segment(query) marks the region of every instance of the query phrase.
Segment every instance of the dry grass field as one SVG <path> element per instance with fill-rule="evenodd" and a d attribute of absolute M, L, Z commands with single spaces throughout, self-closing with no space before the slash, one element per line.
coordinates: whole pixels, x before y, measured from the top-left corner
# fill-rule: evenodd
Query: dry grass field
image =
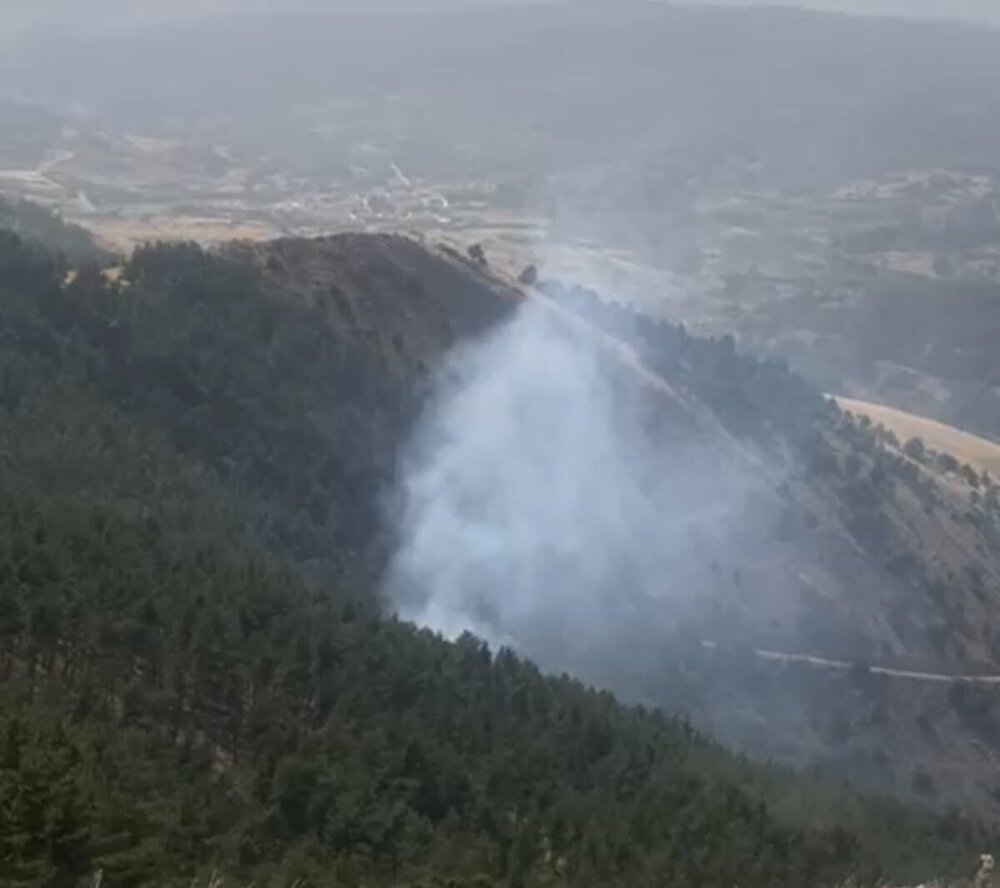
<path fill-rule="evenodd" d="M 881 424 L 895 433 L 902 442 L 914 437 L 920 437 L 928 447 L 937 451 L 950 454 L 963 463 L 967 463 L 980 471 L 987 471 L 995 477 L 1000 477 L 1000 444 L 942 423 L 893 408 L 870 402 L 838 397 L 837 402 L 841 408 L 858 416 L 868 416 L 874 424 Z"/>

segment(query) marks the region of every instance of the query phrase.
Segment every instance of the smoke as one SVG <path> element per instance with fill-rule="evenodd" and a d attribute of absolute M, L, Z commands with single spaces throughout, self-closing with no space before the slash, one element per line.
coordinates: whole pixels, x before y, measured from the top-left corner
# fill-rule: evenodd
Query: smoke
<path fill-rule="evenodd" d="M 464 343 L 447 356 L 435 379 L 434 393 L 403 456 L 396 522 L 400 543 L 387 575 L 385 592 L 401 616 L 453 638 L 467 629 L 495 645 L 518 646 L 550 668 L 567 668 L 578 659 L 637 638 L 664 637 L 670 621 L 685 610 L 711 573 L 695 550 L 715 548 L 745 484 L 694 444 L 681 444 L 660 395 L 642 384 L 597 335 L 568 320 L 541 299 L 528 299 L 512 319 L 479 341 Z"/>

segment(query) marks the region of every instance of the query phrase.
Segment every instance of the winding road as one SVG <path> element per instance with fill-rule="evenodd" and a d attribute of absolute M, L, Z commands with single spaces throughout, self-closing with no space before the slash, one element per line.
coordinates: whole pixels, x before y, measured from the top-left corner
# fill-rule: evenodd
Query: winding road
<path fill-rule="evenodd" d="M 987 685 L 1000 685 L 1000 675 L 949 674 L 925 672 L 876 666 L 869 666 L 870 673 L 889 677 L 939 683 L 965 682 Z M 829 659 L 810 655 L 785 653 L 763 649 L 754 649 L 754 654 L 761 659 L 787 663 L 801 663 L 829 669 L 848 670 L 855 668 L 858 663 Z M 707 650 L 716 650 L 721 646 L 712 641 L 702 641 L 702 647 Z"/>

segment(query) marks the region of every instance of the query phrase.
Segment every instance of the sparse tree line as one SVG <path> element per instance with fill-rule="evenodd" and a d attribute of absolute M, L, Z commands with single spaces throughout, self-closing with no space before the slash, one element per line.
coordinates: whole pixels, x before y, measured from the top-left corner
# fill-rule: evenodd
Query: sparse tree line
<path fill-rule="evenodd" d="M 690 336 L 682 324 L 675 325 L 663 319 L 654 319 L 621 303 L 604 300 L 595 291 L 545 280 L 540 286 L 543 292 L 610 333 L 633 345 L 650 368 L 675 384 L 679 383 L 715 411 L 725 426 L 734 434 L 769 444 L 783 438 L 799 442 L 809 436 L 818 420 L 835 412 L 835 407 L 797 375 L 791 372 L 783 360 L 774 358 L 761 360 L 737 351 L 732 335 L 709 339 Z"/>

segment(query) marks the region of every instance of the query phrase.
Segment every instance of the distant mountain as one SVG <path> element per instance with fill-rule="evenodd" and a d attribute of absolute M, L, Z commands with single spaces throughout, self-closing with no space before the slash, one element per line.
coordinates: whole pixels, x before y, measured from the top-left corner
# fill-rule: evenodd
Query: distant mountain
<path fill-rule="evenodd" d="M 993 168 L 1000 138 L 995 125 L 1000 39 L 994 30 L 936 23 L 837 16 L 772 7 L 738 9 L 653 3 L 617 4 L 513 3 L 429 11 L 414 7 L 389 15 L 371 11 L 285 11 L 188 19 L 122 32 L 44 34 L 44 39 L 24 41 L 0 62 L 6 84 L 64 107 L 76 103 L 114 133 L 189 136 L 193 134 L 250 155 L 277 155 L 282 164 L 315 168 L 354 146 L 376 142 L 414 170 L 470 170 L 479 177 L 530 177 L 541 188 L 557 177 L 581 171 L 598 184 L 586 192 L 600 197 L 624 188 L 622 170 L 655 176 L 666 166 L 680 181 L 707 177 L 720 168 L 752 169 L 752 184 L 818 187 L 847 178 L 914 167 Z M 364 116 L 352 112 L 354 102 L 365 102 Z M 178 71 L 174 60 L 182 52 L 187 65 Z"/>

